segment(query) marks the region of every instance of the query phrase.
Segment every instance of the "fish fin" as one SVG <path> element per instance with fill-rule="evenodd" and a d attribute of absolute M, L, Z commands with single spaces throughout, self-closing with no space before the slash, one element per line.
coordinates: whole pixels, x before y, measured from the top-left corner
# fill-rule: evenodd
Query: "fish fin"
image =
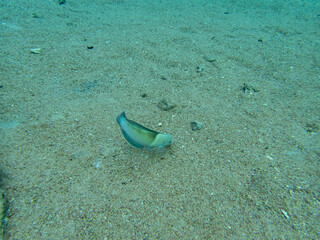
<path fill-rule="evenodd" d="M 145 146 L 138 143 L 129 136 L 126 132 L 127 131 L 125 131 L 121 128 L 122 133 L 126 140 L 133 146 L 139 148 L 144 148 Z"/>
<path fill-rule="evenodd" d="M 154 134 L 155 137 L 159 132 L 155 131 L 141 125 L 140 124 L 128 119 L 127 120 L 128 122 L 134 126 L 138 127 L 139 128 L 147 131 Z"/>
<path fill-rule="evenodd" d="M 149 131 L 149 132 L 154 134 L 155 137 L 159 132 L 155 131 L 143 126 L 136 122 L 128 119 L 127 118 L 124 110 L 116 119 L 116 120 L 120 126 L 121 119 L 126 119 L 131 125 L 132 123 L 132 125 L 144 130 Z"/>
<path fill-rule="evenodd" d="M 116 119 L 116 120 L 120 126 L 120 123 L 121 119 L 124 119 L 122 118 L 126 119 L 125 111 L 123 111 Z"/>

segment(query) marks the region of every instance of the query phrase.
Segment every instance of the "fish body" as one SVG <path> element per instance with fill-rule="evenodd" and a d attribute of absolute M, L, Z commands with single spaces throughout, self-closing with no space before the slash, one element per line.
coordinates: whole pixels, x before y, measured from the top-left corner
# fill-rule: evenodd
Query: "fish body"
<path fill-rule="evenodd" d="M 168 134 L 160 133 L 147 128 L 133 121 L 126 118 L 125 112 L 122 112 L 116 119 L 116 120 L 120 126 L 123 135 L 128 142 L 133 146 L 139 148 L 159 148 L 170 145 L 172 142 L 172 136 Z"/>

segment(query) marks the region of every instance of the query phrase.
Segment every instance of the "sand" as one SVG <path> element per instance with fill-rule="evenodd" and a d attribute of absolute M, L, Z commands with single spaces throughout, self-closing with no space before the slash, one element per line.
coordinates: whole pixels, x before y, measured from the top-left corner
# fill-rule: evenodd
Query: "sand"
<path fill-rule="evenodd" d="M 8 207 L 4 224 L 4 239 L 315 239 L 320 237 L 320 197 L 319 193 L 320 127 L 320 2 L 296 0 L 272 1 L 168 1 L 97 0 L 93 1 L 69 0 L 62 4 L 57 0 L 20 0 L 0 2 L 1 21 L 0 135 L 0 182 Z M 170 148 L 155 150 L 135 149 L 126 142 L 115 119 L 124 109 L 129 118 L 147 127 L 173 136 L 173 143 Z M 203 124 L 201 129 L 194 132 L 189 124 L 195 121 Z M 173 107 L 167 109 L 158 108 L 163 100 Z"/>

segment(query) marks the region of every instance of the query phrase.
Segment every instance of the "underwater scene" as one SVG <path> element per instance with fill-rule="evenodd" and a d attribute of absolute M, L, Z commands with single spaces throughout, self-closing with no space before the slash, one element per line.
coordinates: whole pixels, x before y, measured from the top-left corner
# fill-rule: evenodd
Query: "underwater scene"
<path fill-rule="evenodd" d="M 0 144 L 0 239 L 261 239 L 320 239 L 320 0 L 174 0 L 32 0 L 2 0 L 0 4 Z"/>

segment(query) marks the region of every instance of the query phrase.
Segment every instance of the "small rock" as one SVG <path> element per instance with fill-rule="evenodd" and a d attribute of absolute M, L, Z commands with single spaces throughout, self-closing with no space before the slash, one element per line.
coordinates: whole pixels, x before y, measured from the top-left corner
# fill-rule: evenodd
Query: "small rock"
<path fill-rule="evenodd" d="M 97 159 L 92 163 L 94 164 L 92 164 L 95 169 L 101 169 L 102 165 L 102 160 L 101 159 Z"/>
<path fill-rule="evenodd" d="M 204 55 L 203 58 L 208 62 L 215 62 L 216 60 L 217 59 L 213 56 L 209 55 Z"/>
<path fill-rule="evenodd" d="M 248 84 L 244 83 L 242 89 L 242 90 L 244 93 L 249 92 L 250 92 L 250 94 L 254 92 L 259 92 L 260 90 L 255 88 L 252 86 Z"/>
<path fill-rule="evenodd" d="M 194 121 L 190 123 L 191 127 L 191 128 L 193 131 L 197 131 L 201 129 L 202 127 L 202 123 L 195 121 Z"/>
<path fill-rule="evenodd" d="M 164 99 L 162 100 L 158 103 L 158 106 L 161 110 L 166 111 L 173 110 L 171 109 L 175 108 L 175 105 L 169 104 L 167 100 Z"/>

